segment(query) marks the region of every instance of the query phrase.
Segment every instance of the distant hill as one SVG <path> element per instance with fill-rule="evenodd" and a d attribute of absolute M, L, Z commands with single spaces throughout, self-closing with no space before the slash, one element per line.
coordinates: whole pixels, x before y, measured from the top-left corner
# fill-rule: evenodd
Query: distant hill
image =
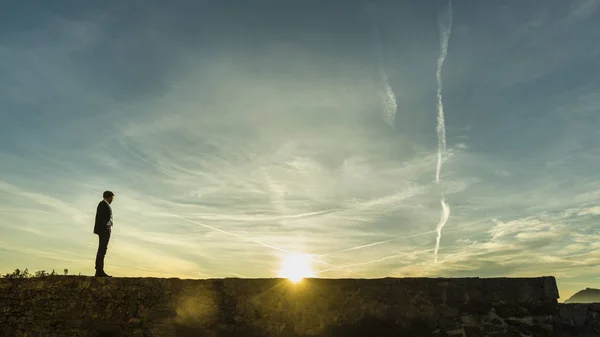
<path fill-rule="evenodd" d="M 600 303 L 600 289 L 587 288 L 584 290 L 582 290 L 573 295 L 571 298 L 567 299 L 564 303 Z"/>

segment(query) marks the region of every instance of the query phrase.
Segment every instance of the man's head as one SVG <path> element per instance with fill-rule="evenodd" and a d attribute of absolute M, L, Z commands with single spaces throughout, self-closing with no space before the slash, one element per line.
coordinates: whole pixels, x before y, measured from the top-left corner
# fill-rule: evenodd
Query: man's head
<path fill-rule="evenodd" d="M 109 204 L 112 203 L 114 197 L 114 193 L 110 191 L 105 191 L 103 194 L 104 201 L 105 199 Z"/>

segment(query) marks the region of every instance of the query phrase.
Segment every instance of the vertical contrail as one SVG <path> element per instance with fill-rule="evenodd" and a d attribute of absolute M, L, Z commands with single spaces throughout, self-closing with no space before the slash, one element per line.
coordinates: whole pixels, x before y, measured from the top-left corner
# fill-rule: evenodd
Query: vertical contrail
<path fill-rule="evenodd" d="M 372 31 L 377 44 L 377 54 L 379 65 L 379 71 L 381 80 L 384 86 L 384 92 L 381 94 L 383 103 L 383 118 L 388 125 L 393 128 L 396 116 L 397 104 L 396 96 L 390 84 L 389 78 L 384 66 L 383 53 L 383 48 L 381 40 L 381 32 L 376 19 L 377 6 L 375 2 L 366 4 L 372 23 Z"/>
<path fill-rule="evenodd" d="M 436 172 L 436 182 L 439 183 L 443 157 L 446 150 L 446 141 L 445 122 L 442 91 L 442 70 L 447 54 L 449 38 L 451 33 L 453 16 L 452 9 L 452 2 L 449 1 L 447 13 L 447 25 L 442 28 L 440 46 L 440 53 L 437 62 L 436 78 L 437 80 L 437 108 L 438 114 L 437 121 L 438 149 L 438 158 Z"/>
<path fill-rule="evenodd" d="M 442 195 L 441 201 L 442 209 L 442 213 L 440 219 L 436 228 L 437 234 L 436 238 L 436 242 L 434 252 L 435 258 L 435 262 L 437 265 L 438 259 L 438 252 L 440 244 L 441 234 L 442 230 L 448 219 L 450 215 L 450 207 L 445 201 L 444 197 Z"/>
<path fill-rule="evenodd" d="M 436 172 L 436 183 L 440 184 L 440 174 L 442 166 L 443 157 L 446 151 L 446 139 L 445 122 L 442 89 L 442 70 L 447 54 L 449 40 L 451 33 L 453 16 L 451 0 L 448 3 L 448 8 L 446 14 L 446 25 L 441 27 L 440 53 L 437 62 L 436 76 L 437 82 L 437 110 L 438 114 L 437 119 L 438 153 Z M 442 213 L 436 229 L 437 233 L 436 242 L 434 252 L 435 262 L 437 265 L 438 259 L 438 254 L 442 231 L 450 215 L 450 208 L 446 201 L 442 192 L 441 197 Z"/>

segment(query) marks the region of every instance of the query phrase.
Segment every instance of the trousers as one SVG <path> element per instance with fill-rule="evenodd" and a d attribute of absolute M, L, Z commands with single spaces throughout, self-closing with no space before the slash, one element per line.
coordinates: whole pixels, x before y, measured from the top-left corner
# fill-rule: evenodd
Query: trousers
<path fill-rule="evenodd" d="M 107 232 L 102 232 L 98 234 L 97 234 L 99 238 L 99 242 L 95 263 L 95 267 L 96 271 L 101 272 L 105 271 L 104 270 L 104 259 L 107 251 L 108 245 L 110 239 L 110 235 L 111 235 L 110 231 L 105 231 Z"/>

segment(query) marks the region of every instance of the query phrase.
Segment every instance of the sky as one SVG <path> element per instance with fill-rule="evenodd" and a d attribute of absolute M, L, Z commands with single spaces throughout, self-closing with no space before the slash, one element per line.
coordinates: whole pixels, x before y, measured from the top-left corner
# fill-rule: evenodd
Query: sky
<path fill-rule="evenodd" d="M 562 301 L 584 287 L 600 287 L 600 12 L 600 0 L 464 1 L 232 1 L 64 1 L 12 1 L 0 14 L 0 271 L 53 269 L 92 275 L 98 239 L 93 233 L 95 210 L 104 190 L 114 191 L 114 225 L 106 259 L 106 272 L 114 276 L 205 278 L 218 277 L 276 277 L 286 255 L 308 254 L 316 277 L 334 278 L 425 277 L 511 277 L 556 276 Z"/>

